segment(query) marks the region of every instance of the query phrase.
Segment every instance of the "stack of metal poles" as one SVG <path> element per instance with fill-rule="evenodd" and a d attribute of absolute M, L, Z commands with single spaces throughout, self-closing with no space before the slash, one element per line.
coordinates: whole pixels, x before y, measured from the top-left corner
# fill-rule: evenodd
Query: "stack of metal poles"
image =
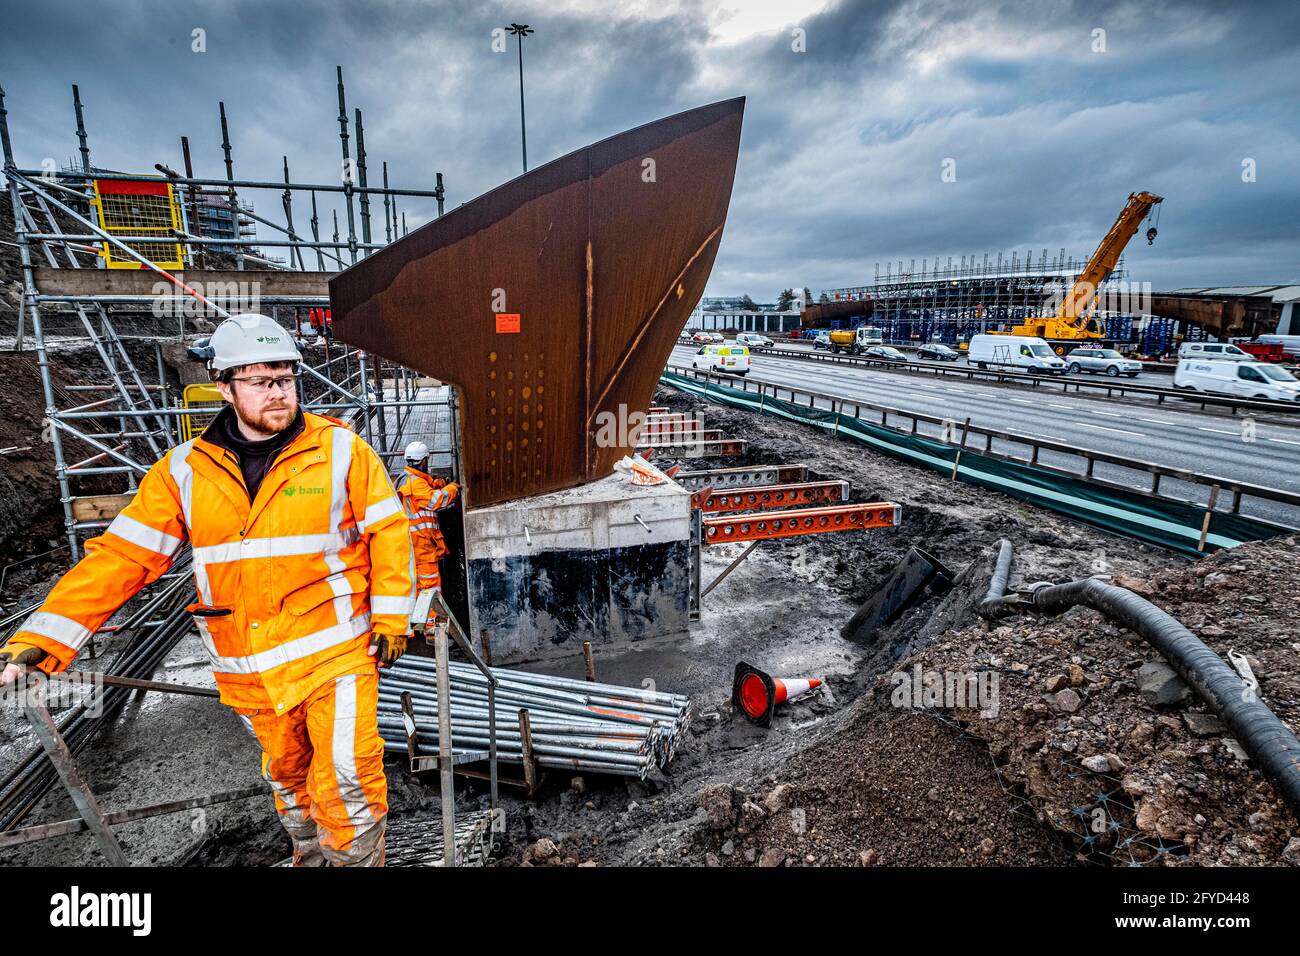
<path fill-rule="evenodd" d="M 494 667 L 498 760 L 523 763 L 523 741 L 517 711 L 527 709 L 534 761 L 543 767 L 584 770 L 644 778 L 653 767 L 664 767 L 676 752 L 689 726 L 691 704 L 685 696 Z M 424 752 L 435 753 L 438 746 L 436 661 L 408 655 L 380 674 L 379 725 L 388 751 L 407 752 L 401 694 L 410 693 L 418 744 Z M 486 750 L 490 740 L 486 677 L 471 664 L 451 662 L 449 666 L 453 753 L 463 755 Z"/>

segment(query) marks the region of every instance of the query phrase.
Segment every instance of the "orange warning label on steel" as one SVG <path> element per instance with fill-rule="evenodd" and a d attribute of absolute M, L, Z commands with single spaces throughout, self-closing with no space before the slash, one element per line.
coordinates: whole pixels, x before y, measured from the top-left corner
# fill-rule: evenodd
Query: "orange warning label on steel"
<path fill-rule="evenodd" d="M 507 314 L 495 314 L 495 320 L 496 324 L 495 329 L 497 333 L 516 333 L 520 332 L 520 314 L 516 313 L 511 313 Z"/>

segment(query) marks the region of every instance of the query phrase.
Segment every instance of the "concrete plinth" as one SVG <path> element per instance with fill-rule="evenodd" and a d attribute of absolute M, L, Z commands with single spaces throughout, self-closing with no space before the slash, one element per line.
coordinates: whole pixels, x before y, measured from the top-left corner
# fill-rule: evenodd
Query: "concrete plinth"
<path fill-rule="evenodd" d="M 490 631 L 493 662 L 578 653 L 585 639 L 596 645 L 617 644 L 685 632 L 688 626 L 689 580 L 690 494 L 671 481 L 652 486 L 634 486 L 626 475 L 617 474 L 580 487 L 466 512 L 464 516 L 471 632 L 477 636 L 482 628 Z"/>

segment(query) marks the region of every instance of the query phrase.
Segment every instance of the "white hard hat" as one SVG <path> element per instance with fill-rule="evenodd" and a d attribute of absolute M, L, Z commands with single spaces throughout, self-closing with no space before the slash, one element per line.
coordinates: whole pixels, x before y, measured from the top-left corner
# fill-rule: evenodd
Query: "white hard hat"
<path fill-rule="evenodd" d="M 429 449 L 426 443 L 417 440 L 409 443 L 405 448 L 404 455 L 407 462 L 413 464 L 421 461 L 428 457 L 429 453 Z"/>
<path fill-rule="evenodd" d="M 209 368 L 217 372 L 241 366 L 263 363 L 288 362 L 299 362 L 303 357 L 289 334 L 268 316 L 248 313 L 233 316 L 223 321 L 211 337 L 208 345 L 212 352 Z"/>

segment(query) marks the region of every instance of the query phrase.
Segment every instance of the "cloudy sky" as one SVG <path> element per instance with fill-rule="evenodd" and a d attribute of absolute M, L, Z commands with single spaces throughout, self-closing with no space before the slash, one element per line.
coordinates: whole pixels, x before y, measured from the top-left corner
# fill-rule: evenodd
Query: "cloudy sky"
<path fill-rule="evenodd" d="M 808 0 L 553 0 L 514 3 L 393 0 L 113 0 L 0 0 L 0 74 L 19 163 L 66 162 L 77 154 L 70 86 L 81 85 L 94 164 L 143 172 L 159 161 L 180 168 L 179 135 L 190 136 L 198 176 L 223 176 L 217 102 L 226 101 L 238 177 L 278 180 L 284 153 L 296 180 L 336 182 L 340 171 L 334 65 L 344 67 L 349 106 L 363 109 L 372 180 L 387 159 L 393 184 L 427 188 L 442 171 L 452 207 L 520 173 L 517 52 L 492 52 L 492 29 L 515 20 L 534 26 L 524 48 L 530 166 L 535 166 L 605 136 L 683 109 L 742 94 L 748 98 L 736 189 L 709 293 L 772 300 L 783 286 L 825 288 L 870 282 L 878 262 L 1018 252 L 1090 254 L 1132 190 L 1146 189 L 1165 196 L 1156 246 L 1135 239 L 1127 256 L 1130 278 L 1162 288 L 1300 280 L 1300 3 L 992 1 L 988 2 Z M 278 193 L 248 196 L 278 220 Z M 430 205 L 405 204 L 411 227 L 431 216 Z M 195 53 L 194 30 L 202 30 L 206 49 Z"/>

